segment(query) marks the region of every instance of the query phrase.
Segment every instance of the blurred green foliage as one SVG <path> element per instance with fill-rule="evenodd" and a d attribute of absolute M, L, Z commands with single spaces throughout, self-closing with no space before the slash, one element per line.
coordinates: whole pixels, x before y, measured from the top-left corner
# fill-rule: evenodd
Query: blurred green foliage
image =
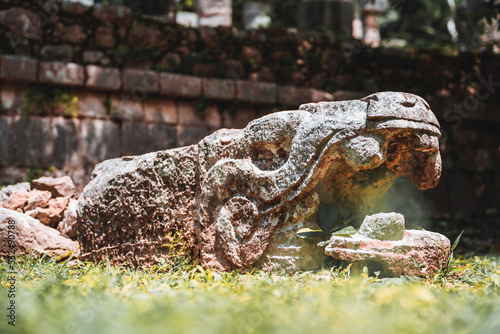
<path fill-rule="evenodd" d="M 299 17 L 300 3 L 304 0 L 270 0 L 271 8 L 270 14 L 271 20 L 273 26 L 286 27 L 298 27 L 299 23 Z"/>
<path fill-rule="evenodd" d="M 62 88 L 46 85 L 48 86 L 32 86 L 25 89 L 22 95 L 22 104 L 21 109 L 28 114 L 33 113 L 43 115 L 49 115 L 54 113 L 62 115 L 66 117 L 77 117 L 79 108 L 78 105 L 79 99 L 73 91 Z"/>
<path fill-rule="evenodd" d="M 381 18 L 381 35 L 385 39 L 392 39 L 394 38 L 406 40 L 409 46 L 418 49 L 437 49 L 452 44 L 452 38 L 447 28 L 447 24 L 448 20 L 451 16 L 450 6 L 446 0 L 390 0 L 390 10 Z"/>
<path fill-rule="evenodd" d="M 480 257 L 453 260 L 452 271 L 423 279 L 411 278 L 377 279 L 364 274 L 353 276 L 346 270 L 335 269 L 281 276 L 259 272 L 244 274 L 236 272 L 221 273 L 197 267 L 179 272 L 165 263 L 152 268 L 136 270 L 111 265 L 106 261 L 96 264 L 77 261 L 59 263 L 38 257 L 20 256 L 15 266 L 16 294 L 16 328 L 9 326 L 5 318 L 0 323 L 0 333 L 104 333 L 108 334 L 147 333 L 387 333 L 498 333 L 500 328 L 500 263 L 498 258 Z M 7 305 L 10 274 L 7 261 L 0 259 L 0 305 Z"/>

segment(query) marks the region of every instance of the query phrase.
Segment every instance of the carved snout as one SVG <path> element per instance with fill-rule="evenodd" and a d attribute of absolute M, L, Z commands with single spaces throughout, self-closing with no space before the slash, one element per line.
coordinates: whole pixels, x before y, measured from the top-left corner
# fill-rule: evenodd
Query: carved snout
<path fill-rule="evenodd" d="M 400 134 L 392 138 L 388 146 L 388 151 L 387 164 L 388 168 L 399 176 L 408 177 L 416 187 L 422 190 L 429 189 L 435 187 L 440 180 L 442 166 L 438 140 L 436 136 L 423 133 L 412 133 L 408 134 Z"/>

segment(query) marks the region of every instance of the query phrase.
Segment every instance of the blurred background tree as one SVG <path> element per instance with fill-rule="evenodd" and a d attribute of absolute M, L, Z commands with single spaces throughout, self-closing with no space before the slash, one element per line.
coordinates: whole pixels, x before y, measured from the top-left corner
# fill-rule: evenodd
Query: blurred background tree
<path fill-rule="evenodd" d="M 447 27 L 447 22 L 451 16 L 450 7 L 447 0 L 392 0 L 388 11 L 380 17 L 380 28 L 382 37 L 389 40 L 396 39 L 406 41 L 407 45 L 418 49 L 422 48 L 427 49 L 439 48 L 452 45 L 452 37 Z"/>
<path fill-rule="evenodd" d="M 498 33 L 498 18 L 500 11 L 500 0 L 355 0 L 351 1 L 321 0 L 233 0 L 233 25 L 239 29 L 245 29 L 244 14 L 245 8 L 248 3 L 267 3 L 266 15 L 270 17 L 271 25 L 286 28 L 296 28 L 308 30 L 312 32 L 329 30 L 337 37 L 346 37 L 337 29 L 339 25 L 345 25 L 346 11 L 359 9 L 361 19 L 365 19 L 367 6 L 376 6 L 387 7 L 377 17 L 381 37 L 385 44 L 392 46 L 398 45 L 413 49 L 444 49 L 455 48 L 461 51 L 472 51 L 482 47 L 490 48 L 500 40 Z"/>

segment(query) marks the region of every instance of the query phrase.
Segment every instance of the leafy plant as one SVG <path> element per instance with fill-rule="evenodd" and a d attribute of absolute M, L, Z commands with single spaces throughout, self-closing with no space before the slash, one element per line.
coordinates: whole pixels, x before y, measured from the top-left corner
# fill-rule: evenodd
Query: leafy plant
<path fill-rule="evenodd" d="M 36 179 L 42 177 L 44 173 L 44 169 L 41 168 L 35 161 L 31 160 L 30 159 L 29 166 L 29 171 L 27 176 L 24 180 L 24 182 L 31 182 Z"/>
<path fill-rule="evenodd" d="M 348 211 L 344 208 L 329 204 L 321 204 L 318 210 L 318 216 L 317 214 L 320 229 L 302 228 L 296 233 L 299 237 L 307 239 L 320 237 L 327 238 L 332 235 L 349 236 L 357 232 L 356 231 L 353 226 L 349 225 L 355 218 L 357 216 L 350 215 Z M 320 241 L 317 246 L 325 246 L 328 241 Z M 342 224 L 338 225 L 340 221 Z"/>
<path fill-rule="evenodd" d="M 105 110 L 105 114 L 107 115 L 111 115 L 114 111 L 113 101 L 110 99 L 107 99 L 103 100 L 102 104 Z"/>
<path fill-rule="evenodd" d="M 51 114 L 55 112 L 59 113 L 67 117 L 76 117 L 78 114 L 78 98 L 72 91 L 57 87 L 51 86 L 32 86 L 23 91 L 21 107 L 25 113 Z"/>
<path fill-rule="evenodd" d="M 450 249 L 450 253 L 448 259 L 448 270 L 449 272 L 451 268 L 450 265 L 452 262 L 453 257 L 453 253 L 459 242 L 461 237 L 464 232 L 463 230 L 458 236 L 454 242 Z"/>
<path fill-rule="evenodd" d="M 159 270 L 167 272 L 173 270 L 188 270 L 193 269 L 196 265 L 196 259 L 189 247 L 187 247 L 187 241 L 183 238 L 183 233 L 178 231 L 174 232 L 170 232 L 165 238 L 166 242 L 162 247 L 166 250 L 166 252 L 168 259 L 161 258 L 159 263 L 151 269 L 158 271 Z"/>

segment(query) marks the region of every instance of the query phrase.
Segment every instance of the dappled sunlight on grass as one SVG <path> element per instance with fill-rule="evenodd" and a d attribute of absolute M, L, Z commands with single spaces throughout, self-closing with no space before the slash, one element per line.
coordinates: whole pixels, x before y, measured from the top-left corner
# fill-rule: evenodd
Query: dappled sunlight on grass
<path fill-rule="evenodd" d="M 283 276 L 259 272 L 247 274 L 206 271 L 199 267 L 184 271 L 173 271 L 166 267 L 138 270 L 110 265 L 104 262 L 98 265 L 77 261 L 60 263 L 28 257 L 19 259 L 16 282 L 16 331 L 3 319 L 0 323 L 0 332 L 33 333 L 206 333 L 303 333 L 311 332 L 364 333 L 500 333 L 500 260 L 490 257 L 479 257 L 453 260 L 450 272 L 427 278 L 411 278 L 379 279 L 366 276 L 351 277 L 348 270 L 334 269 Z M 8 305 L 8 264 L 0 259 L 0 305 Z"/>

